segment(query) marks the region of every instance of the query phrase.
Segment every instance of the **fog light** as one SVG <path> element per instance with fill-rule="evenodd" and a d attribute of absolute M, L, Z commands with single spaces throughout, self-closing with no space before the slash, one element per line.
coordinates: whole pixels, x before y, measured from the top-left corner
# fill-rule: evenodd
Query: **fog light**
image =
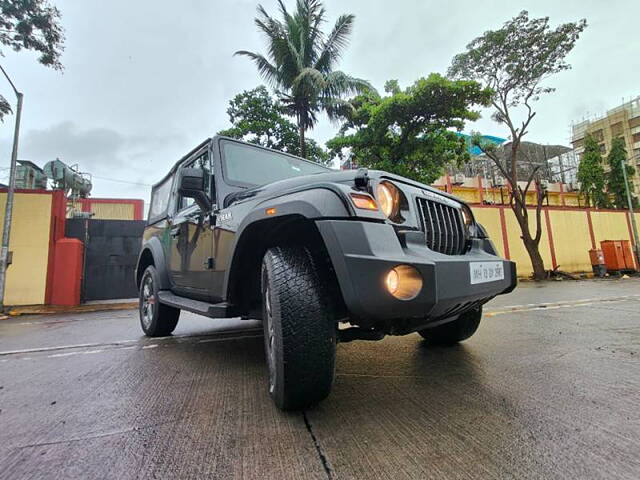
<path fill-rule="evenodd" d="M 423 282 L 422 278 L 418 270 L 411 266 L 407 265 L 400 265 L 393 268 L 386 274 L 385 281 L 385 285 L 390 294 L 401 300 L 410 300 L 416 297 L 422 288 Z"/>
<path fill-rule="evenodd" d="M 399 283 L 399 276 L 396 270 L 392 269 L 387 273 L 386 280 L 386 286 L 388 290 L 391 294 L 395 294 L 398 289 Z"/>

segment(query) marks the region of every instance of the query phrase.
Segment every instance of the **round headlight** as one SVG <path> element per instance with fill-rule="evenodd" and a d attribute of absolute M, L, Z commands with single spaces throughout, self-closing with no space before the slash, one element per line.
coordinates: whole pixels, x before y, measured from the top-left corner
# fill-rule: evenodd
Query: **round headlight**
<path fill-rule="evenodd" d="M 464 222 L 466 227 L 470 227 L 473 222 L 473 216 L 469 208 L 465 206 L 463 206 L 461 210 Z"/>
<path fill-rule="evenodd" d="M 381 182 L 376 187 L 376 196 L 381 210 L 387 218 L 394 216 L 396 215 L 400 199 L 400 194 L 397 188 L 389 182 Z"/>

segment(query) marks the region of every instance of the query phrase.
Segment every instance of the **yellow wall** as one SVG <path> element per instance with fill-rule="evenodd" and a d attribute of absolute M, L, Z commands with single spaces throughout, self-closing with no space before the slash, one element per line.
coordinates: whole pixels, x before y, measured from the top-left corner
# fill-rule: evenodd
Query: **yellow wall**
<path fill-rule="evenodd" d="M 565 206 L 585 207 L 585 203 L 584 198 L 579 198 L 579 194 L 575 192 L 566 192 L 562 194 L 558 191 L 547 191 L 548 200 L 545 200 L 545 205 L 556 206 L 562 206 L 562 197 L 564 197 Z M 468 203 L 481 203 L 481 198 L 478 189 L 465 186 L 454 185 L 452 194 Z M 503 188 L 501 193 L 499 188 L 483 189 L 482 193 L 485 201 L 495 204 L 508 204 L 509 198 L 509 193 L 507 189 Z M 534 191 L 530 191 L 527 195 L 527 204 L 531 205 L 535 205 L 536 201 L 536 195 Z M 440 188 L 445 189 L 442 185 Z"/>
<path fill-rule="evenodd" d="M 520 227 L 514 214 L 511 209 L 504 209 L 507 233 L 508 232 L 510 256 L 512 260 L 516 262 L 519 276 L 528 276 L 532 271 L 532 266 L 528 254 L 520 237 L 521 235 Z M 542 216 L 542 235 L 540 243 L 540 252 L 546 268 L 551 268 L 551 258 L 544 213 Z M 534 236 L 536 227 L 535 210 L 531 209 L 529 212 L 529 225 L 530 231 Z"/>
<path fill-rule="evenodd" d="M 569 272 L 587 272 L 592 270 L 588 251 L 592 248 L 587 215 L 585 210 L 549 209 L 549 219 L 551 225 L 556 262 L 560 269 Z M 596 248 L 600 248 L 600 241 L 605 240 L 631 240 L 625 211 L 591 211 Z M 531 262 L 522 241 L 519 224 L 510 208 L 504 207 L 505 225 L 508 239 L 510 259 L 516 262 L 519 276 L 528 277 L 532 272 Z M 484 226 L 499 252 L 505 257 L 501 222 L 499 213 L 500 207 L 487 206 L 483 207 L 472 207 L 476 220 Z M 546 269 L 553 269 L 550 245 L 544 211 L 542 211 L 542 235 L 540 249 Z M 535 232 L 535 210 L 531 209 L 529 215 L 530 232 Z M 640 212 L 635 215 L 640 226 Z"/>
<path fill-rule="evenodd" d="M 90 206 L 93 219 L 110 220 L 135 220 L 135 206 L 131 203 L 113 203 L 91 202 Z M 78 202 L 77 203 L 67 202 L 67 218 L 73 218 L 74 211 L 78 212 L 82 212 L 83 207 L 82 203 Z"/>
<path fill-rule="evenodd" d="M 94 214 L 93 219 L 116 220 L 134 220 L 134 204 L 116 203 L 91 203 L 91 210 Z"/>
<path fill-rule="evenodd" d="M 473 190 L 461 188 L 453 187 L 453 193 L 455 196 L 468 203 L 478 203 L 480 202 L 477 190 L 473 189 Z"/>
<path fill-rule="evenodd" d="M 486 229 L 489 236 L 495 245 L 500 255 L 505 256 L 505 252 L 499 212 L 499 208 L 477 207 L 472 208 L 475 219 Z"/>
<path fill-rule="evenodd" d="M 554 240 L 554 244 L 556 259 L 560 269 L 565 271 L 576 272 L 591 271 L 590 257 L 588 251 L 592 248 L 588 224 L 587 213 L 584 211 L 550 210 L 549 215 Z"/>
<path fill-rule="evenodd" d="M 48 194 L 22 193 L 15 193 L 9 251 L 13 251 L 13 263 L 8 267 L 5 295 L 5 305 L 20 305 L 43 304 L 45 300 L 45 295 L 49 248 L 52 196 Z M 6 200 L 6 193 L 0 193 L 0 233 L 3 225 Z"/>
<path fill-rule="evenodd" d="M 596 244 L 599 248 L 600 242 L 604 240 L 614 240 L 629 239 L 629 231 L 627 221 L 627 213 L 623 211 L 617 212 L 592 212 L 591 214 L 594 233 Z"/>

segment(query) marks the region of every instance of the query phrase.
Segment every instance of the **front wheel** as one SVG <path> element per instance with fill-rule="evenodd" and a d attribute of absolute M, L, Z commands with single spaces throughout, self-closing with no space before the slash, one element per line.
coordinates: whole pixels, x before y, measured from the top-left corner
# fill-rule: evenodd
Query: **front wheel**
<path fill-rule="evenodd" d="M 330 392 L 334 378 L 336 343 L 336 316 L 329 297 L 327 286 L 323 284 L 319 265 L 307 248 L 299 247 L 276 247 L 268 250 L 263 258 L 262 269 L 262 290 L 265 349 L 269 373 L 269 392 L 278 408 L 285 410 L 302 409 L 323 400 Z"/>
<path fill-rule="evenodd" d="M 482 315 L 482 307 L 461 314 L 457 319 L 435 327 L 424 329 L 417 332 L 429 342 L 438 345 L 452 345 L 469 338 L 475 333 L 479 326 Z"/>
<path fill-rule="evenodd" d="M 139 313 L 141 326 L 146 336 L 157 337 L 170 335 L 174 330 L 178 322 L 180 310 L 176 308 L 161 304 L 158 300 L 158 289 L 159 281 L 157 271 L 153 265 L 147 267 L 143 274 L 140 284 L 139 301 Z"/>

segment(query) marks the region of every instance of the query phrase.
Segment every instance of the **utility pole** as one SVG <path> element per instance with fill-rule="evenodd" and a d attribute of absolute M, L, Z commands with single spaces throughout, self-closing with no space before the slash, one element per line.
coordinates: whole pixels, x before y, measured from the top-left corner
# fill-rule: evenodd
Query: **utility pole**
<path fill-rule="evenodd" d="M 2 240 L 0 251 L 0 313 L 4 311 L 4 300 L 9 251 L 9 245 L 13 206 L 14 198 L 16 165 L 17 159 L 19 135 L 20 124 L 23 99 L 23 94 L 18 91 L 2 66 L 0 64 L 0 69 L 10 84 L 17 98 L 15 125 L 12 151 L 10 167 L 10 173 L 8 189 L 6 201 Z"/>
<path fill-rule="evenodd" d="M 637 264 L 640 266 L 640 242 L 639 238 L 637 225 L 635 217 L 629 183 L 628 181 L 627 174 L 626 157 L 622 162 L 622 168 L 628 205 L 628 208 L 632 226 L 635 247 L 634 247 L 636 259 Z"/>

